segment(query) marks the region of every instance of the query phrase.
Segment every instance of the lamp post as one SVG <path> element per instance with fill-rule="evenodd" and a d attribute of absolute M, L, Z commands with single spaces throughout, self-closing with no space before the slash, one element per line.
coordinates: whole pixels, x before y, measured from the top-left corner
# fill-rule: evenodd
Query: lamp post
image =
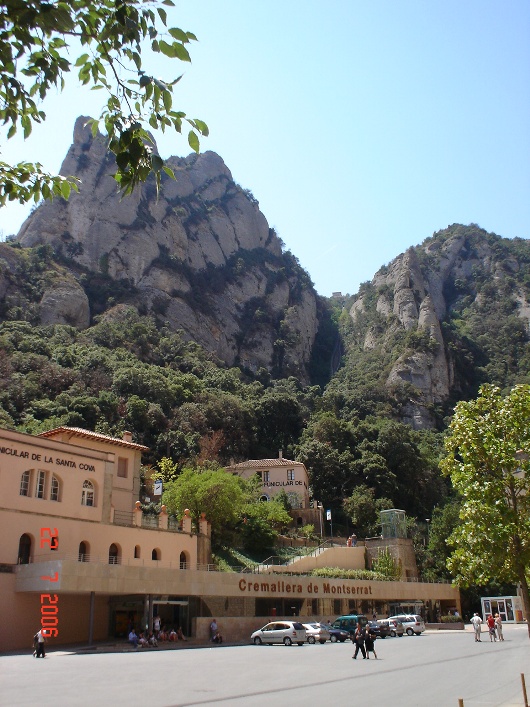
<path fill-rule="evenodd" d="M 427 528 L 427 532 L 426 543 L 428 546 L 429 538 L 429 525 L 431 520 L 430 518 L 426 518 Z"/>
<path fill-rule="evenodd" d="M 323 538 L 323 528 L 322 521 L 323 505 L 321 504 L 319 505 L 317 505 L 318 511 L 319 509 L 320 528 L 321 542 Z"/>

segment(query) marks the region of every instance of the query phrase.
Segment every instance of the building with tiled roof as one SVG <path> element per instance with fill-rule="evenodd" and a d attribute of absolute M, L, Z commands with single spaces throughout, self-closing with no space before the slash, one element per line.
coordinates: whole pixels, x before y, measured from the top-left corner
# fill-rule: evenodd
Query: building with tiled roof
<path fill-rule="evenodd" d="M 250 460 L 227 466 L 226 470 L 243 478 L 247 479 L 257 474 L 261 478 L 263 493 L 262 500 L 270 500 L 282 491 L 285 491 L 293 509 L 309 509 L 309 482 L 307 469 L 303 463 L 284 459 L 280 451 L 280 457 L 273 459 Z"/>

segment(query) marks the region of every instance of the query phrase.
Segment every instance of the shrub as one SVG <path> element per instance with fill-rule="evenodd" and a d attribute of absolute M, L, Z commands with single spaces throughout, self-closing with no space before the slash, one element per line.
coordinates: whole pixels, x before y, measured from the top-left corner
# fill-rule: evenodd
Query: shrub
<path fill-rule="evenodd" d="M 448 615 L 446 616 L 442 616 L 441 618 L 441 622 L 444 623 L 459 623 L 463 621 L 462 616 Z"/>

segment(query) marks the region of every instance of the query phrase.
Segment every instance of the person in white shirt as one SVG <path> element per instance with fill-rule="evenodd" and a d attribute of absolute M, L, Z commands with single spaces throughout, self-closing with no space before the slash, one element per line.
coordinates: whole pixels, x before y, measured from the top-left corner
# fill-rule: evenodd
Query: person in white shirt
<path fill-rule="evenodd" d="M 35 634 L 34 639 L 36 643 L 36 650 L 35 652 L 36 658 L 42 657 L 43 659 L 45 656 L 45 630 L 41 629 Z"/>
<path fill-rule="evenodd" d="M 481 628 L 482 620 L 476 611 L 474 615 L 471 619 L 471 622 L 473 626 L 474 630 L 475 638 L 475 642 L 481 642 Z"/>

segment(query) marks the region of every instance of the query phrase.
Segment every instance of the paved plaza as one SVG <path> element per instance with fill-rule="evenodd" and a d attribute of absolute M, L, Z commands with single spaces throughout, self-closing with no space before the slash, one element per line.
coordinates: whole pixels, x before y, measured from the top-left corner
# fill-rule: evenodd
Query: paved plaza
<path fill-rule="evenodd" d="M 102 650 L 92 653 L 84 651 L 51 650 L 45 660 L 33 659 L 31 653 L 0 655 L 0 706 L 64 707 L 89 706 L 165 707 L 193 705 L 267 706 L 350 705 L 361 704 L 365 707 L 378 707 L 389 704 L 399 707 L 458 707 L 458 698 L 464 699 L 464 707 L 524 707 L 520 675 L 524 672 L 530 689 L 530 643 L 526 625 L 505 626 L 505 642 L 492 644 L 485 632 L 482 643 L 475 643 L 468 627 L 465 631 L 429 631 L 419 637 L 389 638 L 375 642 L 379 660 L 352 660 L 353 647 L 351 643 L 305 645 L 301 647 L 236 645 L 211 646 L 183 645 L 176 650 L 148 650 L 131 652 L 118 645 L 115 653 Z"/>

